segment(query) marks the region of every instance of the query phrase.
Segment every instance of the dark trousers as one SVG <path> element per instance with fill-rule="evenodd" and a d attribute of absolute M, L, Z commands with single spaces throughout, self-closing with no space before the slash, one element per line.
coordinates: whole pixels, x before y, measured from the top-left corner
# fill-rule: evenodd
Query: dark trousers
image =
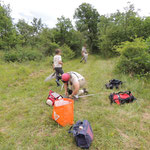
<path fill-rule="evenodd" d="M 56 79 L 58 82 L 61 78 L 60 74 L 61 76 L 64 72 L 62 69 L 62 67 L 58 68 L 55 68 L 56 74 Z"/>

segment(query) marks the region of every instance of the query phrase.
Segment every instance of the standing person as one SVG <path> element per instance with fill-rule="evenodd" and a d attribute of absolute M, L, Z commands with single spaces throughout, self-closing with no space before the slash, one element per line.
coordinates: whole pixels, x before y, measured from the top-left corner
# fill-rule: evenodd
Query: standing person
<path fill-rule="evenodd" d="M 54 56 L 53 61 L 53 68 L 56 72 L 56 80 L 57 86 L 60 86 L 59 80 L 61 79 L 60 73 L 61 75 L 65 72 L 62 70 L 63 61 L 62 63 L 61 52 L 61 50 L 60 49 L 56 49 L 55 52 L 56 55 Z"/>
<path fill-rule="evenodd" d="M 86 49 L 86 44 L 84 44 L 84 46 L 82 48 L 81 53 L 83 57 L 82 58 L 80 62 L 81 63 L 84 59 L 85 64 L 87 62 L 88 54 L 87 50 Z"/>
<path fill-rule="evenodd" d="M 63 76 L 61 76 L 63 83 L 64 81 L 65 95 L 68 96 L 70 97 L 68 98 L 78 98 L 78 96 L 84 94 L 88 94 L 88 91 L 84 88 L 82 87 L 84 87 L 86 82 L 84 77 L 78 73 L 76 72 L 70 71 L 72 72 L 65 73 L 61 75 Z M 71 90 L 70 91 L 69 86 L 71 86 Z M 82 88 L 84 89 L 81 89 Z"/>

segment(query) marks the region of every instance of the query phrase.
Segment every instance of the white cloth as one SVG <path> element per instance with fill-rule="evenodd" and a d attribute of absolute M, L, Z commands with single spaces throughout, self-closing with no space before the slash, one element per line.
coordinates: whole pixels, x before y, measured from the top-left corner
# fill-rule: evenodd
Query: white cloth
<path fill-rule="evenodd" d="M 62 66 L 63 65 L 58 63 L 61 61 L 62 61 L 61 55 L 55 55 L 53 60 L 54 64 L 54 68 L 61 68 Z"/>
<path fill-rule="evenodd" d="M 86 47 L 83 46 L 82 48 L 82 52 L 83 54 L 87 54 L 87 52 Z"/>
<path fill-rule="evenodd" d="M 87 61 L 88 55 L 87 53 L 83 53 L 84 59 L 86 59 Z"/>
<path fill-rule="evenodd" d="M 84 90 L 82 88 L 81 91 L 80 89 L 76 95 L 73 96 L 78 99 L 79 97 L 79 96 L 84 94 Z"/>

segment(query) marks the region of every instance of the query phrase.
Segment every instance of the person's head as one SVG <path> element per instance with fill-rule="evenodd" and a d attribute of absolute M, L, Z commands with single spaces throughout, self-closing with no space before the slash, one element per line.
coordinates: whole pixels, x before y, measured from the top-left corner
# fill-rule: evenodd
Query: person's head
<path fill-rule="evenodd" d="M 66 73 L 62 74 L 61 78 L 62 82 L 67 83 L 70 79 L 70 74 L 69 73 Z"/>
<path fill-rule="evenodd" d="M 55 52 L 56 55 L 61 55 L 61 49 L 56 49 Z"/>

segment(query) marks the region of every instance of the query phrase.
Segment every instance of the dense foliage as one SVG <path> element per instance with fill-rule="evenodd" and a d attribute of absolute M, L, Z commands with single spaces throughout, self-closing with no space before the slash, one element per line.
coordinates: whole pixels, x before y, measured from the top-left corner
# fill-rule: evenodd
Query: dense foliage
<path fill-rule="evenodd" d="M 0 1 L 0 50 L 5 49 L 3 50 L 7 50 L 13 47 L 17 44 L 17 39 L 16 30 L 13 25 L 11 16 L 10 15 L 11 9 L 10 11 L 10 6 L 2 5 Z"/>
<path fill-rule="evenodd" d="M 109 57 L 116 56 L 119 54 L 115 47 L 120 46 L 122 42 L 126 42 L 125 46 L 128 48 L 121 46 L 123 53 L 121 51 L 121 60 L 120 65 L 126 65 L 127 58 L 124 57 L 129 49 L 129 57 L 132 52 L 140 56 L 141 62 L 139 59 L 137 64 L 137 58 L 132 63 L 125 72 L 144 73 L 144 74 L 148 71 L 146 63 L 148 58 L 147 52 L 146 52 L 141 48 L 140 44 L 135 47 L 131 47 L 132 44 L 135 43 L 134 38 L 140 38 L 144 39 L 143 43 L 149 45 L 150 37 L 150 17 L 141 17 L 135 9 L 133 4 L 129 2 L 122 12 L 118 10 L 114 13 L 107 15 L 100 15 L 96 9 L 92 5 L 87 3 L 83 3 L 75 10 L 74 14 L 75 26 L 73 26 L 72 21 L 64 16 L 57 18 L 57 22 L 55 28 L 50 28 L 43 24 L 41 19 L 35 18 L 29 23 L 22 19 L 20 19 L 15 25 L 11 16 L 11 10 L 9 5 L 6 5 L 0 1 L 0 50 L 6 51 L 5 57 L 4 57 L 6 61 L 22 61 L 26 60 L 35 59 L 34 57 L 30 58 L 30 56 L 23 53 L 31 53 L 32 56 L 38 54 L 45 56 L 53 56 L 56 48 L 62 48 L 64 52 L 63 56 L 66 60 L 70 58 L 70 59 L 81 54 L 81 49 L 84 44 L 86 44 L 88 49 L 89 49 L 89 53 L 94 53 L 99 54 L 105 57 Z M 25 57 L 29 57 L 28 59 L 22 58 L 22 53 Z M 17 47 L 22 47 L 18 52 Z M 142 68 L 142 70 L 137 68 Z M 142 60 L 143 56 L 144 60 Z M 130 68 L 134 68 L 133 70 Z M 132 40 L 133 42 L 131 45 Z"/>
<path fill-rule="evenodd" d="M 80 5 L 79 8 L 77 8 L 75 12 L 74 17 L 76 20 L 76 24 L 77 30 L 80 30 L 78 31 L 83 32 L 87 40 L 89 46 L 91 50 L 91 51 L 96 53 L 98 49 L 97 46 L 97 42 L 98 38 L 97 36 L 98 30 L 97 26 L 99 22 L 100 16 L 96 9 L 93 8 L 90 4 L 84 3 Z"/>
<path fill-rule="evenodd" d="M 143 40 L 139 38 L 140 39 L 136 38 L 133 42 L 128 42 L 128 41 L 123 43 L 123 44 L 119 46 L 118 51 L 119 51 L 121 55 L 119 59 L 119 61 L 117 65 L 117 70 L 118 68 L 119 72 L 129 73 L 133 75 L 134 74 L 145 75 L 150 74 L 150 56 L 148 44 Z"/>
<path fill-rule="evenodd" d="M 29 47 L 27 48 L 26 46 L 25 48 L 17 47 L 17 48 L 10 51 L 5 52 L 4 56 L 4 60 L 8 62 L 18 62 L 29 61 L 33 60 L 31 61 L 40 60 L 41 60 L 43 56 L 41 55 L 43 54 L 35 49 L 33 49 Z"/>
<path fill-rule="evenodd" d="M 62 55 L 65 60 L 73 59 L 72 58 L 76 55 L 75 54 L 70 48 L 70 47 L 65 44 L 61 46 L 62 51 Z"/>

